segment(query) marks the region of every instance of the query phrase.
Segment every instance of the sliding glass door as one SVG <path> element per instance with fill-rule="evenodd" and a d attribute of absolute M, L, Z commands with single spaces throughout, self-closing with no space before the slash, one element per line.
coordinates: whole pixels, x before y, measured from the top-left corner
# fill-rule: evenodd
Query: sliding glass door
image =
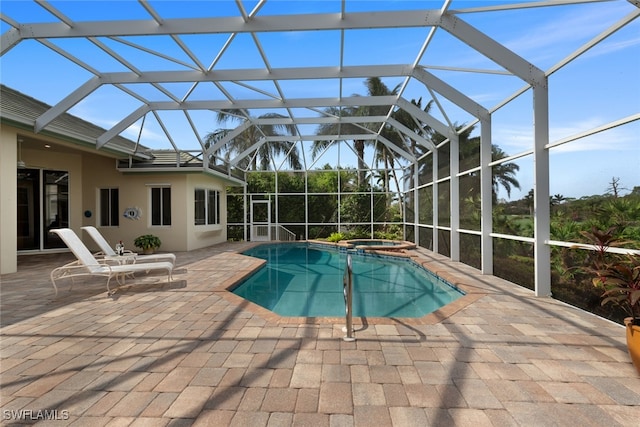
<path fill-rule="evenodd" d="M 64 243 L 55 235 L 49 233 L 49 229 L 68 227 L 69 223 L 68 184 L 68 172 L 62 171 L 35 169 L 17 169 L 17 247 L 18 251 L 51 249 L 65 247 Z"/>

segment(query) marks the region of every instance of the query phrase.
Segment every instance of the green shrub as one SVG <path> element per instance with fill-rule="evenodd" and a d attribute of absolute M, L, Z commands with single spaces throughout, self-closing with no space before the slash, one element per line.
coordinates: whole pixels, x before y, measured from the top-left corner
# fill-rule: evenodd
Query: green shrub
<path fill-rule="evenodd" d="M 144 250 L 155 249 L 159 248 L 161 245 L 161 240 L 157 236 L 149 234 L 145 234 L 147 235 L 142 235 L 135 238 L 134 243 L 135 246 Z"/>
<path fill-rule="evenodd" d="M 401 230 L 399 230 L 395 232 L 391 231 L 384 232 L 386 231 L 375 231 L 374 233 L 374 237 L 375 239 L 396 240 L 402 240 L 402 235 Z"/>
<path fill-rule="evenodd" d="M 327 241 L 331 242 L 336 243 L 342 240 L 345 240 L 346 237 L 345 237 L 344 233 L 338 232 L 333 232 L 335 233 L 331 233 L 329 237 L 328 236 Z"/>

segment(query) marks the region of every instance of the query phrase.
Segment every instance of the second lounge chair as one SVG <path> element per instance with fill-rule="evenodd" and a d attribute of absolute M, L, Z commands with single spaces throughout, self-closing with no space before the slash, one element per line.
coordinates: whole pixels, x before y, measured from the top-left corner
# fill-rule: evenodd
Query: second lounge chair
<path fill-rule="evenodd" d="M 103 254 L 108 257 L 116 257 L 118 256 L 113 248 L 109 244 L 102 234 L 94 226 L 85 226 L 81 228 L 88 233 L 98 246 Z M 176 257 L 174 253 L 164 253 L 148 255 L 140 255 L 132 252 L 124 254 L 129 257 L 132 257 L 134 262 L 167 261 L 175 265 Z"/>
<path fill-rule="evenodd" d="M 51 232 L 56 234 L 60 237 L 78 260 L 57 268 L 52 271 L 50 277 L 55 290 L 56 296 L 58 291 L 55 281 L 64 278 L 70 278 L 73 284 L 74 278 L 81 276 L 100 276 L 107 277 L 107 289 L 108 295 L 112 295 L 116 291 L 112 291 L 110 287 L 110 280 L 115 277 L 119 284 L 123 284 L 124 279 L 126 275 L 138 272 L 148 272 L 154 270 L 166 270 L 168 283 L 172 281 L 173 264 L 169 262 L 147 262 L 130 264 L 123 264 L 111 265 L 103 260 L 97 260 L 91 252 L 84 244 L 74 231 L 68 228 L 52 229 Z"/>

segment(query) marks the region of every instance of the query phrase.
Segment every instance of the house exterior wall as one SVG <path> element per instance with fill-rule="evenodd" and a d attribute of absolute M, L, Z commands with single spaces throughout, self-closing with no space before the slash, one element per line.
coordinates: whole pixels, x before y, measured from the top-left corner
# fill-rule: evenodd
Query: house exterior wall
<path fill-rule="evenodd" d="M 16 250 L 17 234 L 17 199 L 17 187 L 16 164 L 18 159 L 17 154 L 17 135 L 16 131 L 5 126 L 1 126 L 0 129 L 0 274 L 11 273 L 17 271 L 17 254 Z"/>
<path fill-rule="evenodd" d="M 30 150 L 22 148 L 22 157 L 28 168 L 66 171 L 69 173 L 68 186 L 69 220 L 69 227 L 73 229 L 76 233 L 80 233 L 81 215 L 81 207 L 83 203 L 82 181 L 83 171 L 82 155 L 78 152 L 74 153 L 66 152 L 59 152 L 54 149 L 42 150 Z M 12 172 L 15 174 L 15 164 Z M 14 241 L 14 251 L 15 249 L 15 239 Z M 13 192 L 17 191 L 14 187 Z"/>
<path fill-rule="evenodd" d="M 188 250 L 196 249 L 208 246 L 215 243 L 221 243 L 227 241 L 227 205 L 226 188 L 223 182 L 219 181 L 215 181 L 201 174 L 193 174 L 187 176 L 187 201 L 186 205 L 187 209 L 186 214 L 187 234 L 186 232 Z M 214 225 L 194 225 L 195 211 L 195 188 L 201 189 L 216 190 L 220 192 L 220 224 Z"/>
<path fill-rule="evenodd" d="M 71 151 L 62 152 L 51 149 L 34 150 L 23 147 L 18 149 L 18 134 L 24 135 L 25 133 L 9 126 L 2 126 L 0 133 L 1 170 L 0 201 L 0 274 L 17 272 L 17 159 L 24 161 L 27 167 L 35 169 L 62 170 L 69 172 L 69 223 L 76 233 L 80 231 L 80 216 L 77 209 L 82 203 L 82 180 L 77 178 L 82 177 L 82 164 L 80 151 L 70 152 Z M 51 138 L 42 137 L 42 144 L 53 142 Z"/>
<path fill-rule="evenodd" d="M 169 252 L 194 250 L 226 241 L 226 195 L 224 182 L 214 177 L 200 173 L 121 173 L 116 170 L 113 160 L 106 162 L 97 156 L 85 155 L 84 194 L 84 211 L 91 211 L 91 218 L 84 217 L 82 221 L 83 225 L 95 225 L 109 242 L 114 244 L 121 240 L 126 248 L 135 251 L 140 249 L 133 246 L 134 239 L 141 234 L 152 234 L 158 236 L 162 242 L 161 251 Z M 129 208 L 138 208 L 141 214 L 139 219 L 129 219 L 121 216 L 118 227 L 98 227 L 99 188 L 119 188 L 120 202 L 120 213 Z M 214 226 L 194 226 L 194 189 L 201 188 L 215 189 L 221 191 L 221 224 Z M 152 226 L 150 216 L 151 199 L 150 192 L 152 187 L 169 186 L 171 190 L 171 226 Z"/>
<path fill-rule="evenodd" d="M 22 149 L 20 155 L 29 168 L 64 170 L 69 172 L 69 225 L 91 250 L 98 251 L 97 247 L 90 237 L 83 232 L 81 226 L 95 225 L 108 241 L 114 245 L 121 239 L 127 249 L 136 251 L 133 241 L 138 236 L 144 234 L 156 234 L 162 241 L 161 252 L 187 251 L 227 241 L 225 180 L 199 172 L 158 172 L 123 173 L 117 170 L 114 157 L 96 150 L 74 149 L 73 145 L 44 136 L 31 134 L 27 132 L 3 125 L 0 131 L 0 172 L 2 179 L 0 183 L 0 274 L 17 272 L 17 216 L 16 203 L 17 191 L 16 164 L 18 157 L 18 134 L 50 144 L 51 149 Z M 213 226 L 194 226 L 194 191 L 195 187 L 220 190 L 220 202 L 221 224 Z M 122 216 L 126 208 L 137 207 L 142 212 L 139 219 L 130 219 L 120 216 L 118 227 L 99 227 L 99 192 L 100 188 L 119 188 L 119 210 Z M 152 226 L 150 216 L 150 188 L 159 185 L 171 187 L 171 226 Z"/>
<path fill-rule="evenodd" d="M 113 246 L 121 240 L 126 248 L 135 251 L 140 249 L 135 247 L 133 242 L 138 235 L 151 234 L 158 236 L 162 242 L 160 251 L 184 251 L 188 250 L 186 234 L 186 179 L 184 174 L 164 174 L 146 173 L 124 174 L 117 171 L 113 161 L 107 162 L 96 156 L 85 156 L 85 161 L 92 173 L 87 172 L 84 177 L 85 211 L 91 211 L 91 217 L 83 217 L 83 225 L 94 225 Z M 141 212 L 139 219 L 128 219 L 121 214 L 118 227 L 99 227 L 99 192 L 100 188 L 119 188 L 119 210 L 122 214 L 128 208 L 138 208 Z M 151 187 L 169 186 L 171 190 L 171 226 L 152 226 L 150 211 L 151 199 L 150 195 Z"/>

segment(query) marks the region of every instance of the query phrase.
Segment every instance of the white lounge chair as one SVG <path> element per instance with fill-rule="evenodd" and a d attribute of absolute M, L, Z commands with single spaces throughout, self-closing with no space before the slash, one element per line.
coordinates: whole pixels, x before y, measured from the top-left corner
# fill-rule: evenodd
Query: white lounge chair
<path fill-rule="evenodd" d="M 115 251 L 109 244 L 102 234 L 94 226 L 85 226 L 81 228 L 88 233 L 98 246 L 104 256 L 114 258 L 119 257 Z M 131 251 L 125 251 L 125 257 L 132 257 L 134 262 L 165 261 L 170 262 L 175 265 L 176 258 L 175 254 L 169 253 L 163 253 L 147 255 L 140 255 Z"/>
<path fill-rule="evenodd" d="M 168 282 L 172 281 L 173 264 L 170 262 L 152 262 L 138 263 L 118 264 L 112 265 L 108 263 L 106 259 L 97 260 L 91 252 L 84 244 L 74 231 L 68 228 L 52 229 L 51 232 L 56 233 L 64 242 L 76 257 L 76 261 L 54 269 L 51 273 L 50 277 L 55 290 L 56 297 L 58 292 L 56 281 L 65 278 L 71 278 L 72 286 L 74 278 L 84 276 L 102 276 L 107 277 L 107 287 L 108 295 L 112 295 L 115 291 L 110 290 L 110 280 L 115 277 L 119 285 L 124 284 L 124 277 L 128 274 L 139 272 L 148 272 L 154 270 L 163 270 L 167 272 Z"/>

